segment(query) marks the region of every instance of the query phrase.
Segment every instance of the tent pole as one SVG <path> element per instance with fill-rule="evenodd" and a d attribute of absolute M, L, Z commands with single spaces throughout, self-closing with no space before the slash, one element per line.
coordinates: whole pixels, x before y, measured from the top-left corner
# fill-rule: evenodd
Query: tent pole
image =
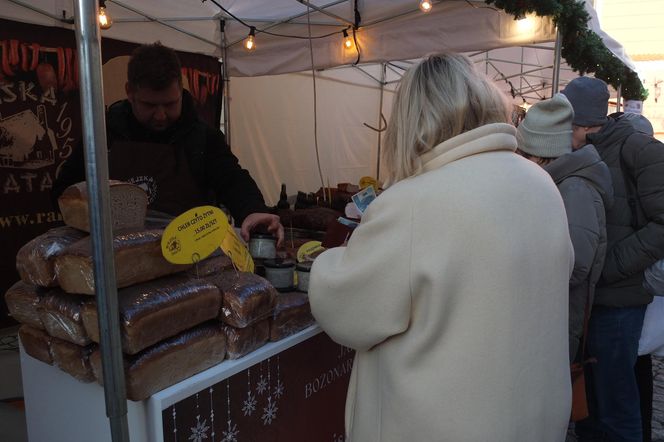
<path fill-rule="evenodd" d="M 79 55 L 81 116 L 85 151 L 85 163 L 90 209 L 90 219 L 94 272 L 94 280 L 98 311 L 106 412 L 110 422 L 112 441 L 117 442 L 129 441 L 126 396 L 123 360 L 121 346 L 113 248 L 113 240 L 108 175 L 107 143 L 104 111 L 100 32 L 97 23 L 98 5 L 97 1 L 75 0 L 75 31 Z"/>
<path fill-rule="evenodd" d="M 552 82 L 552 91 L 551 96 L 555 95 L 559 90 L 561 59 L 562 35 L 558 27 L 556 30 L 556 38 L 554 50 L 554 60 Z"/>
<path fill-rule="evenodd" d="M 622 111 L 621 110 L 621 104 L 622 98 L 621 89 L 621 85 L 618 85 L 617 91 L 616 102 L 616 107 L 615 111 L 618 112 Z"/>
<path fill-rule="evenodd" d="M 223 108 L 224 130 L 225 139 L 227 146 L 231 147 L 230 106 L 230 80 L 228 76 L 228 56 L 227 35 L 225 31 L 225 21 L 223 18 L 220 22 L 222 50 L 222 77 L 223 85 L 222 104 Z"/>
<path fill-rule="evenodd" d="M 381 69 L 380 92 L 379 109 L 378 122 L 377 126 L 379 129 L 377 132 L 377 149 L 376 172 L 376 180 L 380 180 L 380 171 L 381 149 L 381 144 L 382 132 L 383 118 L 383 104 L 384 92 L 386 77 L 386 63 L 381 61 Z"/>

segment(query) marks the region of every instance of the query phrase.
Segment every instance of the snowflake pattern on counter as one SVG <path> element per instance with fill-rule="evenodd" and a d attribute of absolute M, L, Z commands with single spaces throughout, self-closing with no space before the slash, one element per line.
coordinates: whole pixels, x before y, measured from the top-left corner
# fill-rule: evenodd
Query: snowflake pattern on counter
<path fill-rule="evenodd" d="M 251 415 L 256 409 L 257 401 L 254 395 L 249 391 L 248 394 L 247 398 L 243 403 L 242 412 L 243 410 L 244 416 L 251 416 Z"/>
<path fill-rule="evenodd" d="M 228 424 L 228 429 L 223 431 L 222 433 L 223 437 L 221 441 L 222 442 L 237 442 L 237 437 L 239 433 L 239 431 L 236 424 L 231 424 L 231 422 L 229 419 Z"/>
<path fill-rule="evenodd" d="M 268 401 L 267 406 L 263 408 L 263 414 L 261 418 L 264 425 L 270 425 L 274 419 L 275 420 L 277 416 L 277 412 L 278 408 L 276 402 L 272 403 L 271 396 L 268 396 Z"/>
<path fill-rule="evenodd" d="M 285 388 L 283 383 L 279 380 L 278 380 L 274 388 L 273 393 L 276 399 L 279 399 L 284 393 Z"/>
<path fill-rule="evenodd" d="M 208 439 L 207 432 L 209 428 L 206 424 L 206 419 L 201 424 L 200 419 L 200 414 L 197 417 L 197 423 L 196 427 L 190 427 L 192 433 L 189 437 L 188 440 L 195 442 L 203 442 L 203 439 Z"/>
<path fill-rule="evenodd" d="M 261 375 L 256 385 L 256 389 L 257 393 L 261 395 L 265 393 L 268 389 L 268 381 Z"/>

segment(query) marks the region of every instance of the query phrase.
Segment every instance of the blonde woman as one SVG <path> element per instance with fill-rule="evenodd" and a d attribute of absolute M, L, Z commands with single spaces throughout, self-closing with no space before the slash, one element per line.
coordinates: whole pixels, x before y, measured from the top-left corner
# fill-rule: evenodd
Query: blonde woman
<path fill-rule="evenodd" d="M 386 136 L 385 160 L 391 185 L 370 205 L 346 247 L 335 248 L 322 253 L 313 264 L 309 294 L 312 310 L 323 329 L 336 341 L 357 351 L 346 402 L 346 430 L 349 441 L 563 442 L 570 415 L 570 390 L 567 329 L 567 294 L 573 256 L 564 207 L 554 183 L 541 168 L 515 154 L 515 128 L 508 124 L 508 106 L 501 92 L 463 56 L 450 54 L 430 56 L 406 73 L 397 92 Z"/>

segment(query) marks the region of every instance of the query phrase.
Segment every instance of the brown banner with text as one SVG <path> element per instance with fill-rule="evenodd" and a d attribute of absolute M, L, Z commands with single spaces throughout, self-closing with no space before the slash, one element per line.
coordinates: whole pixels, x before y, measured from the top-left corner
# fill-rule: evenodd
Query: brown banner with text
<path fill-rule="evenodd" d="M 0 250 L 0 295 L 19 279 L 15 267 L 16 253 L 20 247 L 34 237 L 61 223 L 61 217 L 50 197 L 51 187 L 61 165 L 81 139 L 78 62 L 78 55 L 74 32 L 67 29 L 34 25 L 0 19 L 0 49 L 2 60 L 0 68 L 0 236 L 3 246 Z M 185 77 L 185 87 L 192 91 L 201 118 L 213 126 L 218 127 L 220 107 L 220 68 L 217 58 L 195 54 L 179 53 Z M 107 105 L 124 98 L 124 84 L 126 77 L 126 64 L 135 44 L 106 39 L 102 42 L 105 101 Z M 0 303 L 0 328 L 11 323 L 3 299 Z"/>

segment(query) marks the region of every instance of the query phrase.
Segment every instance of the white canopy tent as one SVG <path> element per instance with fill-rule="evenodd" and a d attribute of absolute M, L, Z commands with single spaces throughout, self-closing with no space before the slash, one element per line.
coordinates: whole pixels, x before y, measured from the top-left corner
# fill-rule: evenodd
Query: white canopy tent
<path fill-rule="evenodd" d="M 554 61 L 555 28 L 550 20 L 533 17 L 521 21 L 481 1 L 459 0 L 434 1 L 432 11 L 426 15 L 420 11 L 416 0 L 184 0 L 106 0 L 106 8 L 115 21 L 111 29 L 103 31 L 103 36 L 134 42 L 152 42 L 156 40 L 180 50 L 224 57 L 226 74 L 233 78 L 226 88 L 231 126 L 224 129 L 231 137 L 234 152 L 257 180 L 269 203 L 275 203 L 280 183 L 286 183 L 289 190 L 313 191 L 323 184 L 357 180 L 361 175 L 378 175 L 379 134 L 364 124 L 377 128 L 382 124 L 380 114 L 388 117 L 394 87 L 408 62 L 432 52 L 447 50 L 467 53 L 519 104 L 551 96 Z M 62 21 L 73 18 L 73 0 L 0 0 L 0 17 L 47 25 L 72 26 Z M 618 43 L 601 31 L 595 12 L 586 0 L 586 7 L 591 16 L 590 27 L 601 36 L 609 49 L 631 67 L 631 63 Z M 355 24 L 355 7 L 361 17 L 355 36 L 357 46 L 350 50 L 342 48 L 342 31 Z M 244 50 L 242 42 L 249 32 L 247 25 L 256 26 L 256 50 L 250 53 Z M 563 84 L 576 75 L 563 65 L 559 83 Z M 311 68 L 317 70 L 316 113 Z M 311 48 L 306 37 L 326 36 L 311 40 Z M 318 173 L 317 155 L 322 169 Z M 317 134 L 318 155 L 314 146 Z"/>

